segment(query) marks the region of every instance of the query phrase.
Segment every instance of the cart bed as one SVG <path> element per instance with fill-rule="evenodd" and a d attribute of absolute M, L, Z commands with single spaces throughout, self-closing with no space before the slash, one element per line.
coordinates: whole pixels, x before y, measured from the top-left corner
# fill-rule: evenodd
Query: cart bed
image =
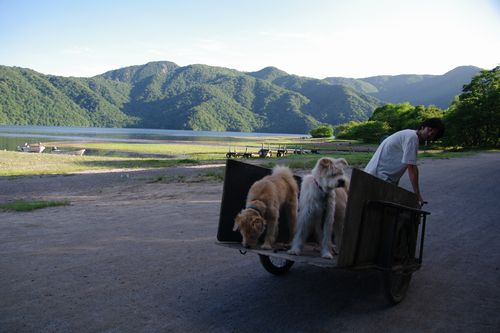
<path fill-rule="evenodd" d="M 254 253 L 267 256 L 274 257 L 299 263 L 314 265 L 315 266 L 329 268 L 337 266 L 337 255 L 332 259 L 321 258 L 320 253 L 317 246 L 310 244 L 305 245 L 301 255 L 291 255 L 286 252 L 287 248 L 286 246 L 278 244 L 274 247 L 280 250 L 246 249 L 240 243 L 230 242 L 219 242 L 216 244 L 238 250 L 242 253 Z"/>

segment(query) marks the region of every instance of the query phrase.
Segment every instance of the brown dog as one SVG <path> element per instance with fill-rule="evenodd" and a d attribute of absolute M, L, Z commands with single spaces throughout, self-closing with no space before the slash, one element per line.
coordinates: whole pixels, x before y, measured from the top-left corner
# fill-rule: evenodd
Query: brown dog
<path fill-rule="evenodd" d="M 242 245 L 246 247 L 256 247 L 259 237 L 266 231 L 264 242 L 261 248 L 271 250 L 278 234 L 278 222 L 280 211 L 283 208 L 288 220 L 291 237 L 294 235 L 297 216 L 298 186 L 289 168 L 284 166 L 275 166 L 273 170 L 272 174 L 257 181 L 252 185 L 249 191 L 246 202 L 246 208 L 241 211 L 237 216 L 235 220 L 234 231 L 239 230 L 243 238 Z"/>

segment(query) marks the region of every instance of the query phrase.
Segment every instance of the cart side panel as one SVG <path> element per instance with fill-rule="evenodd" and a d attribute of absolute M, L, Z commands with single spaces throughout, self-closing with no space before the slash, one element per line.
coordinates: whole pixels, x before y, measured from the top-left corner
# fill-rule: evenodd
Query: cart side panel
<path fill-rule="evenodd" d="M 228 159 L 226 163 L 225 174 L 222 199 L 219 218 L 219 223 L 217 235 L 217 240 L 221 242 L 241 242 L 242 238 L 238 231 L 233 231 L 235 217 L 241 210 L 245 208 L 247 195 L 250 188 L 254 182 L 270 174 L 273 170 L 266 168 L 246 163 Z M 290 235 L 285 214 L 280 214 L 279 225 L 279 231 L 277 239 L 278 242 L 288 242 Z M 296 181 L 300 185 L 301 181 L 301 177 L 295 176 Z"/>
<path fill-rule="evenodd" d="M 249 189 L 254 182 L 270 174 L 272 170 L 250 164 L 228 159 L 226 163 L 222 200 L 221 204 L 217 237 L 218 241 L 225 242 L 242 242 L 241 234 L 237 231 L 233 231 L 234 223 L 234 219 L 239 212 L 245 207 L 246 199 Z"/>
<path fill-rule="evenodd" d="M 360 232 L 359 241 L 363 245 L 359 247 L 354 259 L 355 265 L 360 265 L 368 263 L 374 263 L 380 267 L 392 267 L 394 262 L 400 262 L 405 258 L 415 258 L 416 243 L 417 239 L 419 218 L 416 214 L 391 208 L 386 208 L 376 205 L 368 205 L 364 207 L 365 213 Z"/>
<path fill-rule="evenodd" d="M 378 262 L 381 248 L 384 238 L 395 219 L 390 213 L 379 210 L 365 209 L 366 205 L 369 201 L 388 201 L 397 203 L 416 208 L 418 207 L 418 201 L 416 195 L 411 192 L 366 173 L 358 169 L 353 169 L 351 181 L 343 235 L 342 246 L 339 255 L 338 266 L 349 266 L 360 265 Z"/>

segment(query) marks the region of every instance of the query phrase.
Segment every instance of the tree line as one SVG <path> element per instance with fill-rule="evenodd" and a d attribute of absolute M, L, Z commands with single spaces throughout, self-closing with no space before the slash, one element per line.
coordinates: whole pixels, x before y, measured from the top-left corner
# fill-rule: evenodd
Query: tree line
<path fill-rule="evenodd" d="M 449 107 L 444 110 L 432 105 L 426 107 L 422 105 L 414 106 L 409 103 L 393 104 L 387 104 L 376 109 L 367 121 L 352 121 L 336 126 L 329 131 L 324 127 L 311 131 L 312 137 L 326 137 L 330 132 L 340 139 L 350 139 L 361 140 L 368 143 L 376 143 L 381 141 L 384 137 L 402 129 L 411 128 L 417 129 L 418 125 L 425 119 L 436 117 L 443 119 L 446 129 L 442 144 L 446 146 L 476 147 L 497 146 L 500 142 L 500 65 L 490 70 L 483 70 L 473 78 L 471 82 L 463 87 L 462 93 L 456 97 Z"/>

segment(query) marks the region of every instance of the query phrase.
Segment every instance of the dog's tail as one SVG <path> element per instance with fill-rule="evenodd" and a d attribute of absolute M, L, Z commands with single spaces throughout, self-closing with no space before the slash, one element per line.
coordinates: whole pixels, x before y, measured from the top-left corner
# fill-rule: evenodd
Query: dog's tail
<path fill-rule="evenodd" d="M 274 175 L 278 175 L 284 178 L 286 178 L 295 181 L 293 175 L 292 171 L 286 166 L 277 165 L 273 168 L 272 173 Z"/>

